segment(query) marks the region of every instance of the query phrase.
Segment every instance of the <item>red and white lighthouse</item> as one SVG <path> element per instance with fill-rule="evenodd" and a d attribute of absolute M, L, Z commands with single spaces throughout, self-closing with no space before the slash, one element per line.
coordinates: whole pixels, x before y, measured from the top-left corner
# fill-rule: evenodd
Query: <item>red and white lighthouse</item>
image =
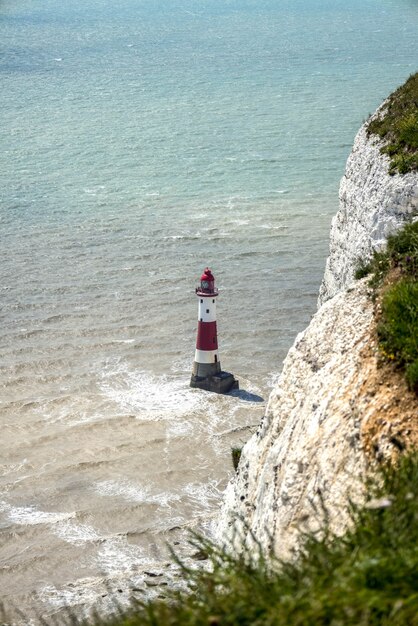
<path fill-rule="evenodd" d="M 196 294 L 199 299 L 198 308 L 198 326 L 195 356 L 190 386 L 220 393 L 226 393 L 234 388 L 238 388 L 238 382 L 231 373 L 222 372 L 218 352 L 216 313 L 216 299 L 219 291 L 215 288 L 215 279 L 210 269 L 206 268 L 201 276 L 200 285 L 196 289 Z"/>

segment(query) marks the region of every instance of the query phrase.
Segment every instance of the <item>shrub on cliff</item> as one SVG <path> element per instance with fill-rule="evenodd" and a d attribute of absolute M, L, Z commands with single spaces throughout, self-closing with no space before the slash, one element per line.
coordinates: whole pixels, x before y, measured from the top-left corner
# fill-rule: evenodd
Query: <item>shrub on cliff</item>
<path fill-rule="evenodd" d="M 381 306 L 381 315 L 378 327 L 378 335 L 382 352 L 386 358 L 393 360 L 401 367 L 405 369 L 406 377 L 409 387 L 418 394 L 418 282 L 404 279 L 390 287 L 383 295 Z"/>
<path fill-rule="evenodd" d="M 374 252 L 372 259 L 368 261 L 364 261 L 360 260 L 355 276 L 358 279 L 370 274 L 371 276 L 371 287 L 378 287 L 391 269 L 397 268 L 402 276 L 418 280 L 418 222 L 414 222 L 406 225 L 396 233 L 388 237 L 386 247 L 383 251 Z"/>
<path fill-rule="evenodd" d="M 395 234 L 388 237 L 387 244 L 387 253 L 392 267 L 399 267 L 404 274 L 418 280 L 418 222 L 414 222 L 406 225 Z"/>
<path fill-rule="evenodd" d="M 410 171 L 418 171 L 418 72 L 409 78 L 406 83 L 396 90 L 388 99 L 381 114 L 373 118 L 368 125 L 367 129 L 369 134 L 376 134 L 384 140 L 384 145 L 382 152 L 388 154 L 391 160 L 389 173 L 393 174 L 397 172 L 403 174 Z"/>
<path fill-rule="evenodd" d="M 378 322 L 378 336 L 383 357 L 393 362 L 405 370 L 406 378 L 410 388 L 418 394 L 418 221 L 407 225 L 397 233 L 388 238 L 386 251 L 376 252 L 370 262 L 361 266 L 356 273 L 357 279 L 371 273 L 370 285 L 374 288 L 375 298 L 380 287 L 381 304 Z"/>

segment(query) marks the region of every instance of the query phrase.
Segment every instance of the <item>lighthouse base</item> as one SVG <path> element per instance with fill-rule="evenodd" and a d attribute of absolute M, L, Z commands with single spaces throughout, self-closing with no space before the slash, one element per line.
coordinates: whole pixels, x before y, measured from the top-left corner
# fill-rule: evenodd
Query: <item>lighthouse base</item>
<path fill-rule="evenodd" d="M 239 389 L 239 383 L 231 373 L 222 371 L 214 375 L 205 377 L 192 374 L 190 386 L 194 388 L 198 388 L 217 393 L 224 394 L 234 389 Z"/>

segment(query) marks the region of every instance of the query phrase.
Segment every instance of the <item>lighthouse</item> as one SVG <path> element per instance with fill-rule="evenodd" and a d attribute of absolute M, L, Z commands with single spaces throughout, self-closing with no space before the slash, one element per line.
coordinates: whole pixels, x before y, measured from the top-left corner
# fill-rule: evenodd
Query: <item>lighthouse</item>
<path fill-rule="evenodd" d="M 210 269 L 206 268 L 201 276 L 200 285 L 196 289 L 196 295 L 199 299 L 198 306 L 198 325 L 195 356 L 190 386 L 220 393 L 226 393 L 232 389 L 238 389 L 238 382 L 231 373 L 222 371 L 218 353 L 216 313 L 216 299 L 218 295 L 218 290 L 215 286 L 215 279 Z"/>

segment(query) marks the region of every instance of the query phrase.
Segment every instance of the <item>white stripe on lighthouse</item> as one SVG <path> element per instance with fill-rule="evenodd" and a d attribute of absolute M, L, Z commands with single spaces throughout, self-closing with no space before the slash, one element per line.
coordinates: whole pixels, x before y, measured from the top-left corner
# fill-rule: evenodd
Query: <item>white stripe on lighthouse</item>
<path fill-rule="evenodd" d="M 218 352 L 217 350 L 209 351 L 196 349 L 195 354 L 195 362 L 198 363 L 210 364 L 218 362 Z"/>
<path fill-rule="evenodd" d="M 198 320 L 205 322 L 212 322 L 216 321 L 216 302 L 215 298 L 209 298 L 203 297 L 205 298 L 200 298 L 198 306 Z"/>

